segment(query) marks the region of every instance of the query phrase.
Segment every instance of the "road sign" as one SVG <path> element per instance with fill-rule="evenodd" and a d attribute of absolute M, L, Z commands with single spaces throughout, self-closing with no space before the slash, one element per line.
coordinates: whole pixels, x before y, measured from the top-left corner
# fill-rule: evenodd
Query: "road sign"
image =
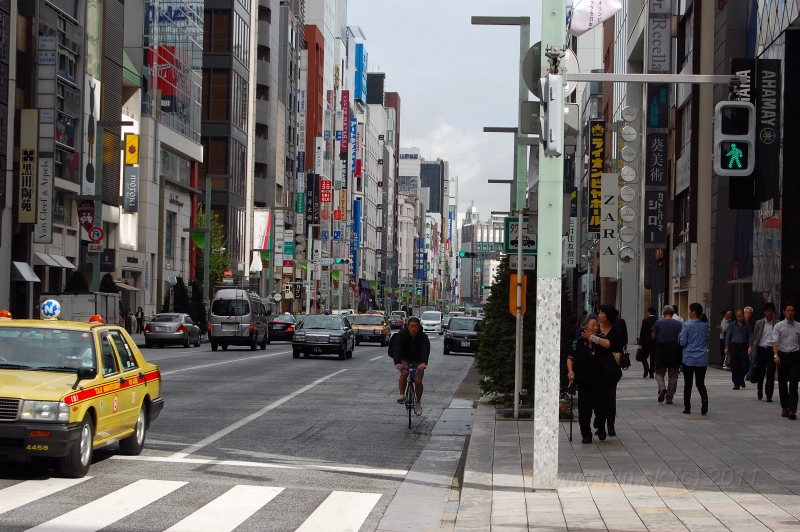
<path fill-rule="evenodd" d="M 536 255 L 523 255 L 523 261 L 522 270 L 532 270 L 536 269 Z M 518 266 L 518 259 L 517 255 L 510 255 L 510 261 L 509 268 L 512 270 L 516 270 Z"/>
<path fill-rule="evenodd" d="M 537 254 L 537 234 L 528 232 L 528 217 L 523 218 L 522 228 L 520 230 L 520 224 L 517 217 L 505 217 L 505 252 L 509 254 L 518 252 L 518 245 L 522 245 L 523 254 Z"/>
<path fill-rule="evenodd" d="M 103 249 L 102 244 L 98 243 L 87 243 L 88 249 L 87 249 L 89 253 L 102 253 Z"/>
<path fill-rule="evenodd" d="M 317 260 L 317 263 L 321 265 L 331 265 L 335 263 L 335 259 L 333 258 L 321 258 Z"/>
<path fill-rule="evenodd" d="M 96 243 L 102 241 L 105 235 L 103 229 L 96 226 L 92 226 L 88 231 L 88 236 L 91 241 Z"/>
<path fill-rule="evenodd" d="M 223 272 L 223 277 L 226 278 L 233 278 L 233 271 L 230 269 L 225 269 Z"/>
<path fill-rule="evenodd" d="M 94 215 L 94 201 L 79 201 L 77 207 L 79 222 L 82 227 L 88 232 L 93 227 Z"/>

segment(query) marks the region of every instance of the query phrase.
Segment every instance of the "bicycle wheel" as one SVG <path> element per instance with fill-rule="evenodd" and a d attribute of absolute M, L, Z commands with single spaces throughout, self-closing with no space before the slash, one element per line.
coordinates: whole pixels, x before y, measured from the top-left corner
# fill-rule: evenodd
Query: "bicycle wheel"
<path fill-rule="evenodd" d="M 408 416 L 408 427 L 411 428 L 412 411 L 414 411 L 416 398 L 415 393 L 414 384 L 413 380 L 409 380 L 407 384 L 405 396 L 406 402 L 405 400 Z"/>

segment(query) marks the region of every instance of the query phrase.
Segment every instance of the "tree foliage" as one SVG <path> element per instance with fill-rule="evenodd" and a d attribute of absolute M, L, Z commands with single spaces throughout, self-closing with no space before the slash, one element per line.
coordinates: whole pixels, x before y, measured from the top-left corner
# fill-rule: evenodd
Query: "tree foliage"
<path fill-rule="evenodd" d="M 191 306 L 188 291 L 182 277 L 178 277 L 175 285 L 173 288 L 174 297 L 173 312 L 180 313 L 191 314 Z"/>
<path fill-rule="evenodd" d="M 192 288 L 192 292 L 190 304 L 190 315 L 192 319 L 201 329 L 201 334 L 205 333 L 207 326 L 207 321 L 206 310 L 204 304 L 201 285 L 198 281 L 193 281 L 189 284 Z"/>
<path fill-rule="evenodd" d="M 509 312 L 509 301 L 511 273 L 507 256 L 498 267 L 484 311 L 482 330 L 479 334 L 479 346 L 476 355 L 476 368 L 485 378 L 480 383 L 482 393 L 487 394 L 493 393 L 513 396 L 514 388 L 515 342 L 516 318 Z M 536 277 L 528 274 L 527 291 L 527 308 L 523 320 L 523 365 L 522 392 L 526 391 L 532 396 L 534 381 Z"/>
<path fill-rule="evenodd" d="M 224 270 L 230 268 L 231 264 L 230 257 L 228 253 L 224 251 L 219 251 L 226 247 L 226 239 L 223 226 L 219 219 L 218 215 L 212 211 L 210 223 L 211 227 L 211 249 L 209 275 L 209 280 L 212 285 L 221 279 Z M 197 245 L 195 246 L 196 254 L 196 278 L 201 284 L 204 277 L 204 255 L 206 251 L 205 244 L 203 250 Z M 198 227 L 205 228 L 205 212 L 202 204 L 198 204 L 197 209 L 196 223 Z M 204 243 L 205 234 L 201 233 L 193 236 L 193 240 L 198 237 Z"/>
<path fill-rule="evenodd" d="M 106 273 L 102 278 L 100 283 L 99 290 L 100 292 L 111 293 L 118 293 L 119 289 L 114 281 L 113 277 L 110 273 Z"/>
<path fill-rule="evenodd" d="M 75 270 L 67 279 L 63 291 L 66 293 L 89 292 L 89 286 L 84 275 L 81 271 Z"/>

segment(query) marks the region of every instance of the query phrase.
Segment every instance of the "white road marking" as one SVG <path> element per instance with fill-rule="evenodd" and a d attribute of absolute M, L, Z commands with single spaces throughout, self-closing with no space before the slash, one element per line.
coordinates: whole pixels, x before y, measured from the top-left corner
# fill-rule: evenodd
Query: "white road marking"
<path fill-rule="evenodd" d="M 93 532 L 106 527 L 167 495 L 188 483 L 187 482 L 151 480 L 139 480 L 129 485 L 49 521 L 32 528 L 27 532 Z"/>
<path fill-rule="evenodd" d="M 374 493 L 367 493 L 334 491 L 308 518 L 295 532 L 349 532 L 358 531 L 382 495 Z"/>
<path fill-rule="evenodd" d="M 207 530 L 217 532 L 229 532 L 233 530 L 250 517 L 285 489 L 281 487 L 273 487 L 242 485 L 236 485 L 228 491 L 215 499 L 165 531 L 166 532 L 194 532 L 202 530 Z"/>
<path fill-rule="evenodd" d="M 195 370 L 226 364 L 243 361 L 253 360 L 267 357 L 271 357 L 283 354 L 287 354 L 291 351 L 285 351 L 283 352 L 273 353 L 262 355 L 230 360 L 226 360 L 226 361 L 185 368 L 162 372 L 161 375 L 164 376 L 180 372 Z"/>
<path fill-rule="evenodd" d="M 0 514 L 4 513 L 53 494 L 65 489 L 70 488 L 84 481 L 88 480 L 93 477 L 83 477 L 85 478 L 73 479 L 52 478 L 43 480 L 29 480 L 0 490 Z"/>
<path fill-rule="evenodd" d="M 309 464 L 274 463 L 231 460 L 207 459 L 199 458 L 168 456 L 135 456 L 113 455 L 111 459 L 120 460 L 188 464 L 239 467 L 267 468 L 280 469 L 309 470 L 375 475 L 396 476 L 404 476 L 408 475 L 408 470 L 359 467 Z"/>
<path fill-rule="evenodd" d="M 384 356 L 379 356 L 369 360 L 368 363 L 370 363 L 379 359 L 384 358 Z"/>
<path fill-rule="evenodd" d="M 311 389 L 321 383 L 341 373 L 347 371 L 347 369 L 342 369 L 319 379 L 306 386 L 303 387 L 282 398 L 277 400 L 258 411 L 242 419 L 190 446 L 172 455 L 173 458 L 184 458 L 189 455 L 218 440 L 230 433 L 262 416 L 272 410 L 280 406 L 295 397 Z"/>

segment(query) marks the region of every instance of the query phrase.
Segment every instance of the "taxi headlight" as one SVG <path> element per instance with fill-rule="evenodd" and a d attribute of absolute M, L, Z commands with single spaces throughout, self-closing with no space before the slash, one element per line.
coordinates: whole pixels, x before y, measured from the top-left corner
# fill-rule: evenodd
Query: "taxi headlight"
<path fill-rule="evenodd" d="M 340 343 L 342 340 L 342 336 L 330 336 L 329 339 L 329 343 Z"/>
<path fill-rule="evenodd" d="M 304 342 L 306 341 L 306 337 L 305 334 L 295 334 L 293 339 L 297 342 Z"/>
<path fill-rule="evenodd" d="M 23 404 L 20 420 L 31 421 L 60 422 L 65 423 L 69 421 L 69 407 L 66 402 L 42 401 L 32 401 L 26 400 Z"/>
<path fill-rule="evenodd" d="M 454 334 L 448 330 L 447 332 L 446 330 L 444 334 L 445 338 L 453 338 L 454 336 Z"/>

